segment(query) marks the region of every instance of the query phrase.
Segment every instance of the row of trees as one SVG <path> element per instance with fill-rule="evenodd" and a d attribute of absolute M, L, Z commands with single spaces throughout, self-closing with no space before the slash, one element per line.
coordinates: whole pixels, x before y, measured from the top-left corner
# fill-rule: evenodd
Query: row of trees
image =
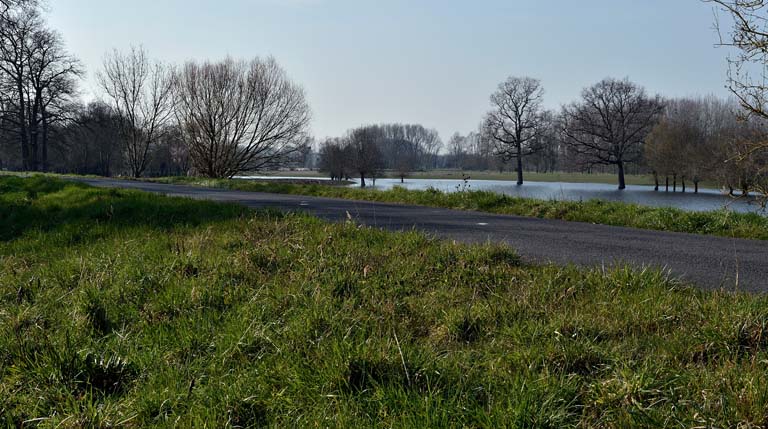
<path fill-rule="evenodd" d="M 290 162 L 311 163 L 310 112 L 303 89 L 292 81 L 274 59 L 206 61 L 174 66 L 150 59 L 142 48 L 109 52 L 97 77 L 104 99 L 86 105 L 79 100 L 78 84 L 84 73 L 81 63 L 67 51 L 59 34 L 47 26 L 36 0 L 0 0 L 0 168 L 104 174 L 196 174 L 214 177 L 230 177 L 242 171 L 277 168 Z M 357 127 L 342 137 L 325 140 L 320 146 L 320 166 L 334 178 L 350 177 L 375 178 L 383 170 L 393 171 L 402 179 L 412 171 L 443 167 L 470 169 L 515 169 L 522 185 L 524 170 L 616 171 L 620 189 L 624 188 L 627 167 L 655 173 L 658 188 L 662 179 L 676 191 L 678 179 L 684 190 L 688 181 L 697 189 L 701 180 L 713 181 L 729 188 L 766 194 L 768 166 L 763 121 L 768 118 L 768 88 L 761 79 L 750 79 L 751 72 L 766 68 L 768 37 L 762 32 L 768 8 L 764 0 L 713 0 L 733 19 L 734 27 L 721 43 L 735 48 L 728 82 L 738 104 L 710 98 L 666 100 L 627 80 L 605 79 L 583 90 L 580 98 L 555 112 L 543 108 L 544 91 L 538 79 L 510 76 L 490 97 L 491 108 L 475 132 L 452 135 L 444 149 L 437 132 L 418 125 L 388 124 Z"/>
<path fill-rule="evenodd" d="M 326 140 L 320 151 L 321 169 L 335 178 L 354 176 L 371 177 L 385 169 L 397 172 L 401 180 L 411 171 L 436 166 L 431 160 L 438 160 L 442 166 L 475 169 L 503 169 L 512 163 L 517 173 L 517 184 L 524 184 L 524 167 L 531 167 L 538 171 L 549 171 L 557 169 L 575 169 L 591 171 L 597 166 L 615 167 L 618 174 L 619 189 L 625 189 L 625 172 L 627 164 L 640 164 L 643 160 L 643 149 L 646 138 L 662 116 L 664 104 L 660 96 L 648 96 L 643 88 L 627 80 L 606 79 L 584 90 L 580 100 L 565 106 L 557 113 L 543 109 L 543 90 L 539 81 L 532 78 L 509 77 L 490 98 L 492 107 L 477 131 L 464 136 L 457 133 L 452 136 L 442 157 L 436 157 L 434 149 L 441 146 L 436 132 L 430 134 L 428 148 L 419 137 L 426 131 L 422 126 L 386 125 L 360 127 L 350 131 L 346 137 Z M 418 132 L 404 132 L 410 127 Z"/>
<path fill-rule="evenodd" d="M 744 193 L 754 191 L 763 196 L 768 195 L 768 146 L 764 121 L 768 118 L 768 85 L 764 82 L 768 68 L 768 34 L 764 31 L 768 21 L 768 0 L 704 0 L 719 5 L 732 21 L 732 30 L 725 36 L 721 33 L 721 46 L 735 48 L 735 55 L 729 58 L 729 87 L 742 109 L 736 109 L 733 103 L 712 98 L 669 100 L 647 94 L 643 88 L 626 80 L 606 79 L 582 91 L 581 99 L 563 107 L 557 115 L 542 109 L 543 90 L 538 79 L 511 77 L 501 84 L 491 98 L 492 109 L 486 116 L 480 133 L 495 143 L 495 153 L 506 160 L 515 159 L 519 185 L 523 183 L 523 158 L 543 153 L 584 166 L 604 165 L 615 166 L 618 175 L 619 189 L 625 189 L 625 167 L 629 164 L 643 164 L 653 172 L 658 190 L 660 174 L 664 176 L 667 189 L 671 175 L 674 191 L 679 177 L 684 191 L 686 178 L 692 181 L 697 192 L 700 180 L 712 180 L 730 189 L 739 189 Z"/>
<path fill-rule="evenodd" d="M 673 192 L 677 189 L 678 179 L 685 193 L 687 179 L 693 183 L 696 192 L 701 181 L 706 180 L 719 184 L 734 193 L 735 188 L 747 194 L 762 178 L 761 165 L 765 165 L 765 160 L 755 156 L 751 157 L 740 156 L 747 148 L 764 138 L 765 130 L 762 123 L 753 119 L 738 116 L 739 106 L 734 102 L 708 97 L 707 98 L 671 100 L 667 102 L 664 115 L 658 124 L 648 136 L 645 151 L 648 166 L 656 178 L 656 189 L 659 189 L 659 176 L 665 176 L 665 186 L 668 191 L 671 177 Z"/>
<path fill-rule="evenodd" d="M 375 179 L 383 169 L 395 171 L 402 180 L 412 171 L 434 167 L 442 144 L 437 131 L 415 124 L 384 124 L 363 126 L 351 130 L 343 137 L 326 139 L 320 146 L 320 170 L 328 173 L 333 180 L 340 180 L 351 177 L 360 177 L 362 187 L 366 187 L 366 178 Z"/>
<path fill-rule="evenodd" d="M 565 106 L 557 113 L 543 109 L 542 104 L 544 92 L 538 79 L 511 77 L 499 85 L 497 90 L 491 97 L 492 110 L 488 112 L 481 128 L 481 134 L 492 142 L 495 154 L 504 160 L 516 160 L 517 184 L 523 184 L 523 159 L 544 153 L 546 159 L 581 165 L 588 168 L 595 165 L 615 166 L 618 174 L 619 189 L 625 189 L 625 165 L 642 161 L 642 147 L 646 137 L 657 122 L 663 110 L 663 103 L 659 96 L 648 96 L 643 88 L 627 80 L 605 79 L 582 91 L 581 99 Z"/>
<path fill-rule="evenodd" d="M 218 62 L 188 62 L 181 68 L 170 67 L 156 61 L 150 61 L 142 49 L 134 48 L 126 54 L 116 51 L 107 57 L 99 80 L 109 100 L 109 104 L 117 119 L 117 132 L 123 144 L 127 164 L 133 177 L 140 177 L 149 165 L 151 152 L 158 142 L 168 139 L 181 142 L 192 172 L 206 177 L 230 177 L 242 171 L 265 169 L 281 165 L 301 153 L 308 140 L 310 112 L 303 89 L 291 81 L 283 69 L 272 58 L 243 61 L 228 59 Z"/>
<path fill-rule="evenodd" d="M 0 167 L 37 171 L 56 170 L 103 174 L 129 174 L 137 178 L 150 170 L 159 174 L 181 172 L 213 177 L 229 177 L 245 170 L 258 170 L 282 165 L 306 154 L 310 110 L 302 88 L 290 80 L 284 70 L 271 58 L 243 61 L 228 59 L 218 62 L 189 62 L 179 67 L 152 60 L 142 48 L 132 48 L 126 52 L 114 51 L 107 54 L 97 78 L 104 100 L 86 105 L 80 101 L 77 87 L 84 73 L 80 62 L 66 51 L 60 35 L 49 28 L 42 16 L 40 4 L 33 0 L 0 0 Z"/>
<path fill-rule="evenodd" d="M 48 27 L 40 12 L 40 7 L 35 0 L 4 0 L 0 5 L 0 131 L 6 137 L 16 137 L 18 154 L 15 158 L 24 170 L 47 170 L 49 166 L 49 151 L 52 128 L 72 120 L 72 114 L 77 95 L 77 82 L 84 73 L 79 61 L 67 52 L 60 34 Z M 3 151 L 4 158 L 9 158 L 7 151 Z M 0 163 L 7 164 L 9 160 L 2 159 Z"/>
<path fill-rule="evenodd" d="M 539 171 L 592 171 L 609 168 L 617 172 L 619 188 L 625 189 L 625 172 L 629 165 L 637 172 L 653 172 L 659 190 L 661 177 L 665 179 L 666 189 L 676 191 L 679 179 L 684 192 L 688 180 L 697 192 L 701 181 L 706 180 L 746 192 L 760 176 L 758 159 L 737 159 L 748 143 L 764 136 L 758 121 L 738 119 L 736 104 L 715 98 L 664 100 L 658 96 L 651 96 L 641 87 L 627 80 L 606 79 L 584 90 L 581 99 L 565 106 L 557 113 L 542 108 L 543 89 L 536 79 L 515 77 L 505 80 L 491 98 L 492 109 L 476 131 L 465 136 L 457 133 L 450 138 L 442 155 L 435 155 L 441 144 L 436 132 L 427 130 L 423 126 L 398 124 L 365 126 L 351 130 L 345 137 L 329 139 L 320 146 L 320 168 L 335 179 L 356 176 L 362 179 L 375 177 L 385 170 L 396 173 L 402 180 L 411 171 L 428 169 L 436 166 L 469 169 L 503 169 L 511 166 L 517 170 L 519 184 L 523 184 L 523 171 L 527 168 Z"/>
<path fill-rule="evenodd" d="M 736 188 L 744 193 L 757 189 L 765 180 L 766 156 L 753 149 L 765 142 L 764 121 L 739 115 L 739 106 L 734 102 L 710 97 L 690 99 L 666 99 L 648 95 L 643 88 L 627 80 L 605 79 L 582 91 L 580 100 L 566 105 L 557 114 L 541 108 L 542 90 L 537 79 L 513 77 L 502 83 L 491 97 L 492 107 L 475 139 L 492 141 L 493 153 L 505 160 L 517 160 L 518 184 L 523 182 L 524 158 L 538 170 L 543 161 L 546 169 L 591 171 L 594 167 L 613 167 L 617 173 L 619 190 L 625 188 L 625 172 L 628 165 L 653 173 L 656 180 L 656 191 L 660 186 L 660 177 L 664 177 L 667 191 L 671 179 L 674 192 L 679 179 L 684 193 L 687 180 L 693 183 L 696 193 L 702 180 L 707 180 L 728 188 L 733 193 Z"/>
<path fill-rule="evenodd" d="M 768 23 L 768 2 L 764 0 L 704 0 L 719 6 L 730 20 L 731 30 L 726 32 L 721 31 L 720 21 L 716 20 L 716 27 L 720 35 L 720 45 L 731 50 L 728 60 L 729 67 L 728 84 L 730 91 L 736 98 L 741 108 L 742 119 L 752 124 L 745 132 L 741 133 L 731 146 L 732 150 L 729 160 L 731 164 L 740 166 L 733 175 L 738 179 L 743 191 L 753 191 L 760 195 L 764 207 L 768 201 L 768 141 L 762 129 L 768 117 L 768 84 L 765 79 L 768 74 L 768 33 L 765 28 Z"/>

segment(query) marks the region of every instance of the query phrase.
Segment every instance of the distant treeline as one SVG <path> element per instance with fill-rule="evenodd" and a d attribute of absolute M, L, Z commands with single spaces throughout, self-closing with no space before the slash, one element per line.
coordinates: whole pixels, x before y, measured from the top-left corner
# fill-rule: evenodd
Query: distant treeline
<path fill-rule="evenodd" d="M 80 61 L 66 50 L 61 35 L 49 27 L 36 0 L 0 0 L 0 169 L 140 176 L 147 175 L 194 174 L 215 177 L 229 177 L 241 171 L 273 168 L 302 161 L 309 153 L 309 108 L 302 88 L 291 81 L 283 69 L 271 58 L 243 61 L 228 58 L 217 62 L 191 62 L 178 66 L 150 59 L 142 47 L 122 52 L 116 50 L 107 54 L 102 68 L 96 76 L 100 88 L 99 101 L 84 104 L 79 88 L 84 72 Z"/>
<path fill-rule="evenodd" d="M 765 180 L 766 157 L 748 150 L 766 138 L 764 122 L 753 118 L 741 117 L 738 102 L 713 97 L 672 99 L 647 95 L 643 88 L 627 80 L 606 79 L 583 91 L 581 99 L 565 106 L 558 113 L 542 109 L 543 91 L 538 79 L 509 77 L 491 97 L 492 109 L 476 130 L 466 135 L 453 134 L 445 147 L 435 133 L 419 125 L 392 124 L 363 126 L 351 130 L 343 137 L 327 139 L 320 144 L 319 168 L 335 179 L 354 177 L 363 179 L 376 177 L 387 171 L 405 178 L 410 172 L 435 168 L 453 168 L 465 170 L 517 170 L 519 184 L 523 183 L 524 171 L 617 172 L 620 189 L 625 187 L 624 172 L 651 173 L 656 178 L 656 190 L 686 191 L 688 183 L 696 193 L 702 180 L 710 182 L 731 190 L 747 193 Z"/>
<path fill-rule="evenodd" d="M 82 63 L 66 49 L 61 35 L 49 27 L 36 0 L 0 0 L 0 165 L 1 169 L 85 173 L 104 175 L 193 175 L 228 178 L 242 172 L 291 167 L 318 168 L 334 179 L 354 177 L 362 181 L 389 172 L 403 178 L 415 171 L 439 168 L 517 171 L 518 184 L 523 184 L 525 170 L 547 171 L 616 172 L 619 189 L 624 189 L 626 171 L 652 173 L 657 179 L 657 189 L 687 190 L 689 183 L 695 191 L 702 180 L 744 193 L 766 190 L 766 115 L 760 103 L 766 87 L 731 84 L 738 102 L 713 98 L 665 99 L 626 79 L 607 78 L 583 90 L 580 98 L 556 111 L 543 109 L 544 90 L 539 80 L 527 77 L 509 77 L 490 95 L 490 108 L 476 130 L 464 135 L 456 133 L 445 144 L 435 130 L 418 124 L 372 124 L 353 128 L 344 135 L 317 141 L 309 135 L 310 111 L 304 92 L 272 58 L 236 59 L 168 64 L 149 58 L 142 47 L 108 53 L 96 78 L 100 89 L 96 102 L 84 103 L 79 89 L 84 73 Z"/>

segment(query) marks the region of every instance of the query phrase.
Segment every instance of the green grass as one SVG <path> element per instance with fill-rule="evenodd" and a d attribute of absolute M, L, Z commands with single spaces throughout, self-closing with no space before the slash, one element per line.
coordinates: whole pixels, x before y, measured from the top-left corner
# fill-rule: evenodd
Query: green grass
<path fill-rule="evenodd" d="M 0 177 L 0 421 L 9 426 L 46 427 L 535 427 L 759 426 L 768 424 L 768 303 L 766 296 L 694 290 L 652 270 L 638 271 L 622 268 L 585 270 L 572 267 L 524 265 L 509 247 L 471 246 L 434 240 L 417 233 L 394 234 L 350 224 L 328 224 L 309 217 L 250 211 L 238 206 L 163 197 L 134 191 L 97 189 L 44 177 Z"/>
<path fill-rule="evenodd" d="M 502 172 L 489 170 L 480 171 L 474 170 L 442 169 L 411 172 L 407 177 L 422 179 L 454 179 L 461 180 L 463 176 L 468 176 L 475 180 L 496 180 L 517 181 L 517 173 L 513 171 L 506 171 Z M 556 172 L 538 173 L 525 171 L 524 176 L 525 181 L 547 182 L 591 183 L 618 184 L 617 174 L 597 173 L 590 174 L 582 173 Z M 253 175 L 303 177 L 312 178 L 328 176 L 318 171 L 275 171 L 277 172 L 253 173 Z M 626 184 L 631 185 L 653 185 L 654 183 L 652 175 L 626 175 Z M 400 178 L 396 173 L 388 172 L 383 175 L 390 178 Z"/>
<path fill-rule="evenodd" d="M 517 175 L 516 171 L 476 170 L 441 169 L 424 171 L 417 171 L 409 173 L 407 177 L 418 179 L 452 179 L 459 180 L 467 176 L 474 180 L 490 180 L 517 181 Z M 618 179 L 615 173 L 548 172 L 542 173 L 524 171 L 524 178 L 525 182 L 555 182 L 578 183 L 596 183 L 618 185 Z M 253 175 L 302 177 L 309 178 L 327 177 L 327 175 L 318 171 L 305 171 L 280 171 L 261 173 L 253 173 Z M 654 180 L 652 174 L 627 174 L 625 180 L 627 185 L 637 185 L 654 186 Z M 701 188 L 719 189 L 718 183 L 705 181 L 699 184 Z M 392 172 L 385 172 L 383 177 L 399 179 L 399 174 Z M 685 182 L 690 193 L 693 188 L 693 183 L 689 180 Z M 660 177 L 661 187 L 664 187 L 664 178 Z M 682 182 L 678 181 L 678 190 Z M 671 178 L 670 179 L 670 188 L 672 187 Z"/>
<path fill-rule="evenodd" d="M 524 174 L 524 180 L 534 182 L 552 182 L 585 183 L 618 184 L 617 174 L 601 173 L 588 174 L 582 173 L 556 172 L 539 173 L 526 171 Z M 435 170 L 420 172 L 415 172 L 409 177 L 428 179 L 462 179 L 463 175 L 471 177 L 474 180 L 498 180 L 517 181 L 517 172 L 479 171 Z M 627 175 L 625 178 L 627 185 L 654 185 L 653 178 L 651 175 Z"/>
<path fill-rule="evenodd" d="M 598 200 L 580 201 L 558 201 L 513 197 L 487 191 L 445 192 L 432 189 L 423 191 L 409 190 L 397 187 L 386 191 L 371 189 L 276 183 L 269 183 L 247 180 L 205 179 L 187 177 L 151 179 L 159 182 L 234 189 L 247 191 L 292 194 L 420 205 L 571 221 L 658 230 L 722 236 L 727 237 L 768 240 L 768 218 L 758 213 L 738 213 L 725 209 L 706 212 L 692 212 L 674 208 L 660 208 L 627 203 Z"/>

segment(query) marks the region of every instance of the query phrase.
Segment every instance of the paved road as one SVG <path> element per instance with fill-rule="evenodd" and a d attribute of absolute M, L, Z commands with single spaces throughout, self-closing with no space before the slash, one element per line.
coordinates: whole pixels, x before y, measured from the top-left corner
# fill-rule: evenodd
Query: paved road
<path fill-rule="evenodd" d="M 649 266 L 669 269 L 675 275 L 704 288 L 720 288 L 762 292 L 768 291 L 768 242 L 746 240 L 598 225 L 416 206 L 301 196 L 245 192 L 175 185 L 103 179 L 76 179 L 95 186 L 129 188 L 177 196 L 239 203 L 254 208 L 274 208 L 290 211 L 305 211 L 327 220 L 338 221 L 347 219 L 348 214 L 361 224 L 393 230 L 420 229 L 438 237 L 467 242 L 504 242 L 515 248 L 524 259 L 534 262 L 572 263 L 589 266 L 628 263 L 637 266 Z"/>

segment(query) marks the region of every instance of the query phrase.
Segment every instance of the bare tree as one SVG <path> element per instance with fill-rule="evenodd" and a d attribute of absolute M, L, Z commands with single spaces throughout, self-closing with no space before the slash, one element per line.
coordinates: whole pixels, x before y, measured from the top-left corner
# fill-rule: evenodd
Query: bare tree
<path fill-rule="evenodd" d="M 539 80 L 526 77 L 510 77 L 499 85 L 497 91 L 490 98 L 493 109 L 486 115 L 484 132 L 494 140 L 497 154 L 505 160 L 517 159 L 517 185 L 523 185 L 523 157 L 535 153 L 541 149 L 541 140 L 536 137 L 540 133 L 543 96 L 544 92 Z"/>
<path fill-rule="evenodd" d="M 703 0 L 707 2 L 717 4 L 725 12 L 731 16 L 734 25 L 729 35 L 724 36 L 721 31 L 719 21 L 716 21 L 716 27 L 720 38 L 719 45 L 736 48 L 736 55 L 728 58 L 729 67 L 728 80 L 729 88 L 746 110 L 751 113 L 768 119 L 768 33 L 765 28 L 768 24 L 768 2 L 764 0 Z"/>
<path fill-rule="evenodd" d="M 666 175 L 671 174 L 673 178 L 673 190 L 676 189 L 677 177 L 681 178 L 684 192 L 686 179 L 690 179 L 694 185 L 694 191 L 698 193 L 698 186 L 701 180 L 708 179 L 725 184 L 723 170 L 735 164 L 728 161 L 732 147 L 730 143 L 734 138 L 736 131 L 747 126 L 747 122 L 738 121 L 735 113 L 738 108 L 734 103 L 721 100 L 711 96 L 700 98 L 673 99 L 667 101 L 663 118 L 648 137 L 645 151 L 649 166 L 655 171 Z"/>
<path fill-rule="evenodd" d="M 188 145 L 193 166 L 200 174 L 212 177 L 230 177 L 244 170 L 257 170 L 280 166 L 306 142 L 310 113 L 303 89 L 291 81 L 285 72 L 272 57 L 265 60 L 257 58 L 248 62 L 229 59 L 216 63 L 187 63 L 178 75 L 176 92 L 178 117 Z"/>
<path fill-rule="evenodd" d="M 345 137 L 325 140 L 320 149 L 320 167 L 322 171 L 330 173 L 332 178 L 346 177 L 353 173 L 361 175 L 361 185 L 381 171 L 388 170 L 397 174 L 401 181 L 412 172 L 420 168 L 428 168 L 434 165 L 435 161 L 431 152 L 439 149 L 442 144 L 437 131 L 417 124 L 406 124 L 393 123 L 363 126 L 349 131 Z"/>
<path fill-rule="evenodd" d="M 343 138 L 329 138 L 322 143 L 320 149 L 320 154 L 319 167 L 322 172 L 328 173 L 331 179 L 340 181 L 349 176 L 351 167 L 350 162 L 350 158 L 347 153 L 347 141 Z"/>
<path fill-rule="evenodd" d="M 380 149 L 382 153 L 385 168 L 394 170 L 403 182 L 405 177 L 411 172 L 421 168 L 425 169 L 433 165 L 432 154 L 441 144 L 437 131 L 428 129 L 418 124 L 403 124 L 395 123 L 391 124 L 376 125 L 381 133 Z"/>
<path fill-rule="evenodd" d="M 560 168 L 561 158 L 563 154 L 561 141 L 558 129 L 557 116 L 553 111 L 547 110 L 543 110 L 540 116 L 539 130 L 536 135 L 536 141 L 530 144 L 539 149 L 535 152 L 527 157 L 525 168 L 534 170 L 537 172 L 543 172 L 554 171 Z"/>
<path fill-rule="evenodd" d="M 4 117 L 7 122 L 12 125 L 19 137 L 22 163 L 22 169 L 36 169 L 32 157 L 32 153 L 29 142 L 29 101 L 27 80 L 28 76 L 29 47 L 33 34 L 43 28 L 43 22 L 37 9 L 21 2 L 9 2 L 0 15 L 0 70 L 3 75 L 3 94 L 8 97 L 4 103 Z"/>
<path fill-rule="evenodd" d="M 669 191 L 669 176 L 673 177 L 673 192 L 677 191 L 677 179 L 681 177 L 683 185 L 683 193 L 685 189 L 685 178 L 689 163 L 687 146 L 689 141 L 701 139 L 698 130 L 688 123 L 679 121 L 674 118 L 666 117 L 657 125 L 653 129 L 648 136 L 644 148 L 645 156 L 648 166 L 652 168 L 655 180 L 655 191 L 659 188 L 658 176 L 663 175 L 666 179 L 666 191 Z"/>
<path fill-rule="evenodd" d="M 78 60 L 67 53 L 60 35 L 47 28 L 35 1 L 12 1 L 0 5 L 0 67 L 2 88 L 4 123 L 10 125 L 19 137 L 21 150 L 22 168 L 35 171 L 48 169 L 48 133 L 50 125 L 69 116 L 74 109 L 73 99 L 77 90 L 77 80 L 82 74 L 82 68 Z"/>
<path fill-rule="evenodd" d="M 449 166 L 455 167 L 463 170 L 465 166 L 464 163 L 468 147 L 467 137 L 458 132 L 455 132 L 448 141 L 447 147 L 449 160 L 448 159 Z"/>
<path fill-rule="evenodd" d="M 427 169 L 435 167 L 435 160 L 443 144 L 436 129 L 429 129 L 419 124 L 407 124 L 401 126 L 403 130 L 403 134 L 402 139 L 415 145 L 415 149 L 419 152 L 421 159 L 420 163 L 422 168 Z"/>
<path fill-rule="evenodd" d="M 40 147 L 40 159 L 43 171 L 48 171 L 48 150 L 49 130 L 52 124 L 71 119 L 70 113 L 74 112 L 73 99 L 77 93 L 77 80 L 83 76 L 84 72 L 80 61 L 68 53 L 65 48 L 61 37 L 58 33 L 45 29 L 41 29 L 33 34 L 28 53 L 28 68 L 31 112 L 29 116 L 30 145 L 33 171 L 38 169 L 38 147 Z"/>
<path fill-rule="evenodd" d="M 561 128 L 564 140 L 576 153 L 584 156 L 587 161 L 594 164 L 615 165 L 618 173 L 618 189 L 625 189 L 625 164 L 639 162 L 642 155 L 642 146 L 647 135 L 655 125 L 663 109 L 663 104 L 659 96 L 649 97 L 644 89 L 626 79 L 620 80 L 608 78 L 582 91 L 582 100 L 563 107 L 561 118 Z"/>
<path fill-rule="evenodd" d="M 418 167 L 420 159 L 422 159 L 422 152 L 420 147 L 416 144 L 408 140 L 402 139 L 394 140 L 390 143 L 393 147 L 394 161 L 393 159 L 392 167 L 400 178 L 402 183 L 404 183 L 404 178 L 407 176 Z"/>
<path fill-rule="evenodd" d="M 183 139 L 180 127 L 175 124 L 168 125 L 161 138 L 154 144 L 149 156 L 149 162 L 147 167 L 146 174 L 158 176 L 179 176 L 189 174 L 190 168 L 190 164 L 188 148 Z"/>
<path fill-rule="evenodd" d="M 142 47 L 132 47 L 126 54 L 115 50 L 104 58 L 103 71 L 98 74 L 98 80 L 108 99 L 112 108 L 120 119 L 120 132 L 128 166 L 133 177 L 140 177 L 147 167 L 149 150 L 162 136 L 166 126 L 173 116 L 173 80 L 170 68 L 157 61 L 151 61 Z"/>
<path fill-rule="evenodd" d="M 23 7 L 21 6 L 32 7 L 36 6 L 39 2 L 36 0 L 0 0 L 0 15 L 4 15 L 10 13 L 14 8 Z"/>
<path fill-rule="evenodd" d="M 731 18 L 732 29 L 724 36 L 718 20 L 715 25 L 720 36 L 719 45 L 735 49 L 735 54 L 728 57 L 729 70 L 728 75 L 728 87 L 736 97 L 748 116 L 760 118 L 762 120 L 768 119 L 768 29 L 768 0 L 704 0 L 717 6 Z M 737 150 L 730 165 L 748 165 L 757 177 L 764 177 L 768 175 L 768 143 L 764 137 L 744 139 L 731 147 Z M 763 197 L 762 205 L 768 204 L 768 184 L 763 180 L 750 180 L 751 188 Z"/>
<path fill-rule="evenodd" d="M 374 178 L 383 167 L 383 157 L 381 153 L 380 146 L 382 135 L 380 128 L 376 126 L 362 126 L 351 130 L 347 138 L 347 155 L 349 156 L 351 169 L 361 178 L 360 187 L 366 187 L 366 178 Z"/>
<path fill-rule="evenodd" d="M 78 110 L 74 121 L 55 127 L 58 138 L 53 139 L 52 150 L 58 154 L 53 165 L 60 170 L 82 174 L 96 174 L 109 177 L 122 163 L 122 148 L 120 144 L 119 125 L 119 119 L 109 106 L 101 102 L 93 102 Z"/>

